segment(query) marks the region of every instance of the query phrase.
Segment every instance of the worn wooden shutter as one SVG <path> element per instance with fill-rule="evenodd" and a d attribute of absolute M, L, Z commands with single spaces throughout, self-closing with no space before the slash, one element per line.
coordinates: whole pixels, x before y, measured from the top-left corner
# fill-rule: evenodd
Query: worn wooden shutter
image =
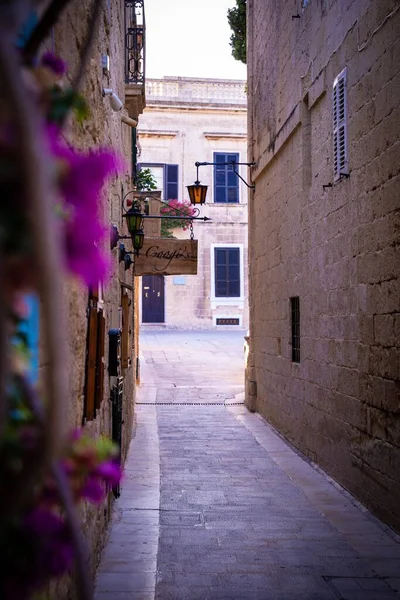
<path fill-rule="evenodd" d="M 88 333 L 87 342 L 87 363 L 86 374 L 85 397 L 84 416 L 86 420 L 90 420 L 94 419 L 95 413 L 96 374 L 97 348 L 98 318 L 98 310 L 94 307 L 90 307 L 89 310 Z"/>
<path fill-rule="evenodd" d="M 99 298 L 99 285 L 95 285 L 95 286 L 89 288 L 89 296 L 91 301 L 94 302 L 98 302 Z"/>
<path fill-rule="evenodd" d="M 178 165 L 167 164 L 165 167 L 165 184 L 164 188 L 165 192 L 165 200 L 178 199 Z"/>
<path fill-rule="evenodd" d="M 333 86 L 333 127 L 334 179 L 337 180 L 344 174 L 348 174 L 348 159 L 347 136 L 347 84 L 346 69 L 344 69 L 335 80 Z"/>
<path fill-rule="evenodd" d="M 104 391 L 105 356 L 105 319 L 102 310 L 99 310 L 97 318 L 97 344 L 96 367 L 95 403 L 95 409 L 99 410 L 103 399 Z"/>
<path fill-rule="evenodd" d="M 121 344 L 121 352 L 122 368 L 128 368 L 130 361 L 130 302 L 128 294 L 125 292 L 123 292 L 121 301 L 122 307 L 122 321 Z"/>

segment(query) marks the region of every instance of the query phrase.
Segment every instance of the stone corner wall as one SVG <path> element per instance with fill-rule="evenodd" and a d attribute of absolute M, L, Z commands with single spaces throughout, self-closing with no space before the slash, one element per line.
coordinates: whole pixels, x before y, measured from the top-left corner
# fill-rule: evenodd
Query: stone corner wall
<path fill-rule="evenodd" d="M 121 200 L 122 195 L 131 188 L 131 128 L 121 122 L 121 115 L 128 115 L 125 107 L 119 112 L 113 112 L 108 98 L 102 96 L 102 87 L 112 88 L 123 102 L 125 95 L 124 68 L 124 22 L 123 3 L 118 0 L 112 0 L 104 6 L 90 61 L 81 91 L 89 106 L 90 115 L 83 123 L 71 122 L 65 135 L 76 147 L 86 152 L 95 146 L 110 147 L 123 159 L 122 171 L 108 183 L 103 195 L 102 211 L 105 223 L 117 225 L 120 232 L 124 233 Z M 105 286 L 98 306 L 102 308 L 106 320 L 105 331 L 105 356 L 104 397 L 94 420 L 83 423 L 88 321 L 87 311 L 89 296 L 88 288 L 80 283 L 71 279 L 65 282 L 65 301 L 68 318 L 69 356 L 70 403 L 68 409 L 68 419 L 70 428 L 84 426 L 86 432 L 95 438 L 102 434 L 112 438 L 112 421 L 110 395 L 111 387 L 115 382 L 108 375 L 108 329 L 121 327 L 121 295 L 124 290 L 128 293 L 130 301 L 130 338 L 131 364 L 123 370 L 124 384 L 122 446 L 121 451 L 123 463 L 126 457 L 132 433 L 135 393 L 135 345 L 133 331 L 135 304 L 132 270 L 125 272 L 118 262 L 118 250 L 111 250 L 112 274 Z M 88 0 L 73 3 L 65 10 L 46 47 L 67 61 L 68 77 L 72 80 L 78 69 L 80 53 L 87 33 L 88 18 L 92 2 Z M 81 509 L 84 535 L 90 551 L 88 569 L 94 578 L 96 568 L 99 562 L 113 503 L 112 492 L 99 508 L 86 503 Z M 73 572 L 71 576 L 52 584 L 47 597 L 59 600 L 73 600 L 76 596 Z M 101 54 L 110 55 L 110 72 L 105 75 L 101 65 Z"/>
<path fill-rule="evenodd" d="M 394 2 L 353 1 L 311 2 L 294 21 L 290 5 L 282 9 L 261 0 L 249 0 L 249 160 L 256 159 L 254 200 L 249 205 L 250 309 L 250 344 L 252 393 L 257 392 L 257 409 L 305 454 L 320 465 L 391 526 L 400 529 L 400 388 L 399 384 L 400 352 L 399 212 L 400 158 L 400 11 Z M 347 67 L 347 128 L 350 177 L 333 183 L 332 90 L 334 78 Z M 300 297 L 301 362 L 292 363 L 290 297 Z M 248 404 L 255 405 L 248 391 Z"/>

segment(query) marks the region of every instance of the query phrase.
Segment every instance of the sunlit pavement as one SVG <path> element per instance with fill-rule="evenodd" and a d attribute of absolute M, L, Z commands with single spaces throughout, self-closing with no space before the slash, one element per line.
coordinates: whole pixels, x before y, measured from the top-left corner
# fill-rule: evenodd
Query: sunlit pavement
<path fill-rule="evenodd" d="M 136 427 L 129 454 L 121 497 L 116 503 L 112 526 L 97 577 L 96 600 L 336 600 L 394 600 L 400 598 L 400 539 L 355 502 L 353 498 L 296 452 L 258 415 L 249 413 L 243 405 L 243 331 L 184 332 L 163 330 L 148 330 L 141 333 L 141 386 L 137 393 Z"/>

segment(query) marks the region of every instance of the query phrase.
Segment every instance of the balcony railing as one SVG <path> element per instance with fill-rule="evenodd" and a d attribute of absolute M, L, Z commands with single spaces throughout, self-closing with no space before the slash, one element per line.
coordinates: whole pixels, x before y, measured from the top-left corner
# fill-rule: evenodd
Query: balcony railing
<path fill-rule="evenodd" d="M 144 0 L 125 0 L 125 84 L 140 84 L 144 85 L 145 79 L 145 25 Z"/>
<path fill-rule="evenodd" d="M 205 104 L 236 105 L 246 108 L 247 104 L 247 96 L 245 88 L 246 81 L 228 80 L 218 80 L 208 79 L 204 80 L 185 77 L 164 77 L 161 79 L 147 79 L 146 84 L 146 96 L 149 103 L 153 102 L 158 103 L 169 102 L 186 104 L 188 103 L 201 105 Z"/>

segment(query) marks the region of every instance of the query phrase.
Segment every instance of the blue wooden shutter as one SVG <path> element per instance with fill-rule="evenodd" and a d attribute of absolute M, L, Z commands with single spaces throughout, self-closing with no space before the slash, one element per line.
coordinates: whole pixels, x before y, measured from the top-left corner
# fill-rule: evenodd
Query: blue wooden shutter
<path fill-rule="evenodd" d="M 219 203 L 239 203 L 239 180 L 237 176 L 234 172 L 231 165 L 226 165 L 223 163 L 228 163 L 233 161 L 237 163 L 239 160 L 239 153 L 214 153 L 214 163 L 218 163 L 214 167 L 214 202 Z"/>
<path fill-rule="evenodd" d="M 240 255 L 239 248 L 215 248 L 214 252 L 215 266 L 215 297 L 240 297 Z"/>
<path fill-rule="evenodd" d="M 165 194 L 165 200 L 178 199 L 178 165 L 170 165 L 166 164 L 165 167 L 165 188 L 164 186 Z"/>

